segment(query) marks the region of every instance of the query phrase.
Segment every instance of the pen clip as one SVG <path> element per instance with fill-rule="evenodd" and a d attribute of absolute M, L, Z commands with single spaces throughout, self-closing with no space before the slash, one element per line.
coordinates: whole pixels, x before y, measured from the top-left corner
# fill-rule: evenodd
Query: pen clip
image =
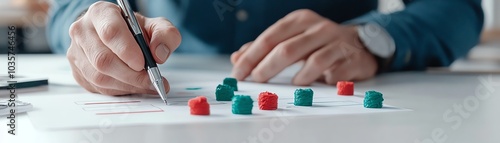
<path fill-rule="evenodd" d="M 121 8 L 124 19 L 125 19 L 129 26 L 131 28 L 135 35 L 141 34 L 143 33 L 135 16 L 134 13 L 131 8 L 128 0 L 117 0 L 117 2 L 120 7 Z"/>

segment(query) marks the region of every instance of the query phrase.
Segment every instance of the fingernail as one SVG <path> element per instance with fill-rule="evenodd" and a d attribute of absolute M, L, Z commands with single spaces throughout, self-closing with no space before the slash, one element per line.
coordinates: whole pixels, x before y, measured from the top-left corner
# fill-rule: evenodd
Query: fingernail
<path fill-rule="evenodd" d="M 169 56 L 170 50 L 165 46 L 167 45 L 161 44 L 156 48 L 156 56 L 159 57 L 157 58 L 161 60 L 161 62 L 165 62 L 166 61 L 168 56 Z"/>

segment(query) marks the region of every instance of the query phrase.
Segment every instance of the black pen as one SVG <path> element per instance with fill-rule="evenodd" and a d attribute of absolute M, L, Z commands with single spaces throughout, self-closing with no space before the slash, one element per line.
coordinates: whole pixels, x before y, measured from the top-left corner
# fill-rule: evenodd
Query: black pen
<path fill-rule="evenodd" d="M 160 72 L 148 46 L 144 37 L 142 29 L 139 24 L 129 4 L 129 0 L 117 0 L 118 4 L 121 8 L 122 10 L 122 14 L 129 28 L 132 32 L 134 37 L 142 51 L 143 55 L 145 59 L 145 68 L 148 72 L 151 81 L 161 98 L 168 106 L 167 99 L 163 81 Z"/>

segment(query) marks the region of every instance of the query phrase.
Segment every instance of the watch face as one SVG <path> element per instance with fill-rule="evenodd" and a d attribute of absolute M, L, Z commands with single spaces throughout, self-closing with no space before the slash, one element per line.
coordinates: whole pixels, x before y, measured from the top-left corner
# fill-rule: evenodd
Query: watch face
<path fill-rule="evenodd" d="M 361 39 L 369 51 L 373 54 L 379 57 L 384 58 L 389 58 L 394 54 L 395 50 L 395 46 L 394 41 L 384 28 L 375 23 L 368 23 L 358 29 L 358 33 Z"/>

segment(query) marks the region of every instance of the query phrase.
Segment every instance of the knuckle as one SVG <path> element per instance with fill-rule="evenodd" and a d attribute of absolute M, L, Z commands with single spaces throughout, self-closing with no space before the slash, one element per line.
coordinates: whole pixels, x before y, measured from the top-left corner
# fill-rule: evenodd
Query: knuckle
<path fill-rule="evenodd" d="M 280 19 L 275 23 L 276 27 L 278 27 L 278 29 L 286 30 L 290 29 L 291 26 L 297 22 L 299 21 L 296 21 L 297 17 L 292 14 L 290 14 Z"/>
<path fill-rule="evenodd" d="M 76 48 L 80 48 L 77 46 L 76 45 L 75 41 L 72 41 L 70 46 L 66 52 L 66 57 L 68 61 L 71 65 L 73 65 L 77 66 L 78 58 L 82 58 L 81 57 L 77 57 L 79 50 Z"/>
<path fill-rule="evenodd" d="M 173 34 L 176 36 L 174 37 L 179 37 L 180 38 L 181 37 L 180 34 L 181 36 L 180 32 L 176 27 L 172 26 L 168 26 L 166 30 L 164 31 L 169 34 Z"/>
<path fill-rule="evenodd" d="M 118 26 L 116 26 L 115 22 L 110 21 L 106 21 L 101 24 L 103 25 L 100 25 L 100 30 L 98 32 L 100 33 L 103 42 L 108 43 L 112 42 L 119 33 L 120 32 Z"/>
<path fill-rule="evenodd" d="M 260 45 L 255 48 L 258 48 L 259 48 L 259 49 L 268 51 L 273 48 L 274 48 L 273 41 L 271 41 L 271 38 L 266 37 L 268 36 L 265 36 L 263 37 L 259 39 L 258 38 L 258 43 L 260 43 L 256 45 Z"/>
<path fill-rule="evenodd" d="M 169 43 L 171 44 L 173 45 L 171 46 L 175 46 L 171 48 L 178 47 L 180 45 L 182 38 L 180 32 L 177 28 L 172 26 L 168 26 L 164 31 L 163 34 L 166 35 L 173 35 L 169 38 L 172 38 L 174 43 Z M 167 36 L 162 36 L 165 37 Z"/>
<path fill-rule="evenodd" d="M 95 85 L 100 87 L 104 87 L 108 86 L 108 84 L 111 79 L 107 76 L 103 74 L 99 73 L 94 73 L 96 74 L 91 75 L 90 79 Z"/>
<path fill-rule="evenodd" d="M 311 18 L 313 14 L 314 16 L 315 12 L 309 9 L 300 9 L 298 10 L 297 10 L 291 13 L 292 16 L 296 16 L 297 19 L 303 20 L 307 20 Z"/>
<path fill-rule="evenodd" d="M 278 51 L 277 51 L 278 53 L 277 54 L 282 57 L 286 59 L 292 58 L 294 54 L 295 51 L 292 45 L 286 44 L 280 44 L 276 47 L 278 47 Z"/>
<path fill-rule="evenodd" d="M 179 29 L 174 26 L 168 26 L 169 28 L 168 29 L 169 33 L 173 33 L 174 34 L 178 37 L 181 38 L 182 37 L 180 31 L 178 30 Z"/>
<path fill-rule="evenodd" d="M 97 71 L 101 72 L 106 73 L 110 67 L 110 66 L 113 61 L 113 56 L 112 56 L 107 52 L 100 52 L 96 54 L 94 58 L 94 67 L 95 67 Z"/>
<path fill-rule="evenodd" d="M 296 13 L 306 16 L 308 16 L 315 13 L 315 12 L 309 9 L 300 9 L 295 11 L 298 12 Z"/>
<path fill-rule="evenodd" d="M 74 22 L 70 25 L 69 32 L 70 37 L 74 38 L 75 37 L 80 34 L 83 30 L 82 25 L 80 20 L 79 20 L 75 22 Z"/>
<path fill-rule="evenodd" d="M 93 4 L 89 7 L 88 13 L 94 14 L 98 14 L 102 12 L 103 10 L 107 10 L 114 9 L 116 10 L 117 6 L 116 8 L 115 4 L 109 2 L 103 1 L 99 1 Z"/>
<path fill-rule="evenodd" d="M 331 29 L 335 28 L 336 25 L 333 23 L 327 20 L 319 23 L 318 24 L 318 30 L 321 31 L 325 32 L 329 32 L 333 31 Z"/>
<path fill-rule="evenodd" d="M 140 53 L 135 53 L 140 51 L 138 47 L 134 47 L 135 43 L 131 41 L 126 41 L 128 42 L 117 42 L 117 43 L 113 45 L 112 53 L 113 53 L 119 57 L 121 57 L 125 63 L 129 64 L 129 62 L 140 62 L 140 59 L 143 57 L 141 56 L 137 56 L 138 54 L 142 54 Z M 109 56 L 111 56 L 110 54 Z"/>
<path fill-rule="evenodd" d="M 67 51 L 66 56 L 67 60 L 71 63 L 76 59 L 74 55 L 74 51 L 73 53 L 74 49 L 73 51 L 74 47 L 72 46 L 70 46 Z"/>

